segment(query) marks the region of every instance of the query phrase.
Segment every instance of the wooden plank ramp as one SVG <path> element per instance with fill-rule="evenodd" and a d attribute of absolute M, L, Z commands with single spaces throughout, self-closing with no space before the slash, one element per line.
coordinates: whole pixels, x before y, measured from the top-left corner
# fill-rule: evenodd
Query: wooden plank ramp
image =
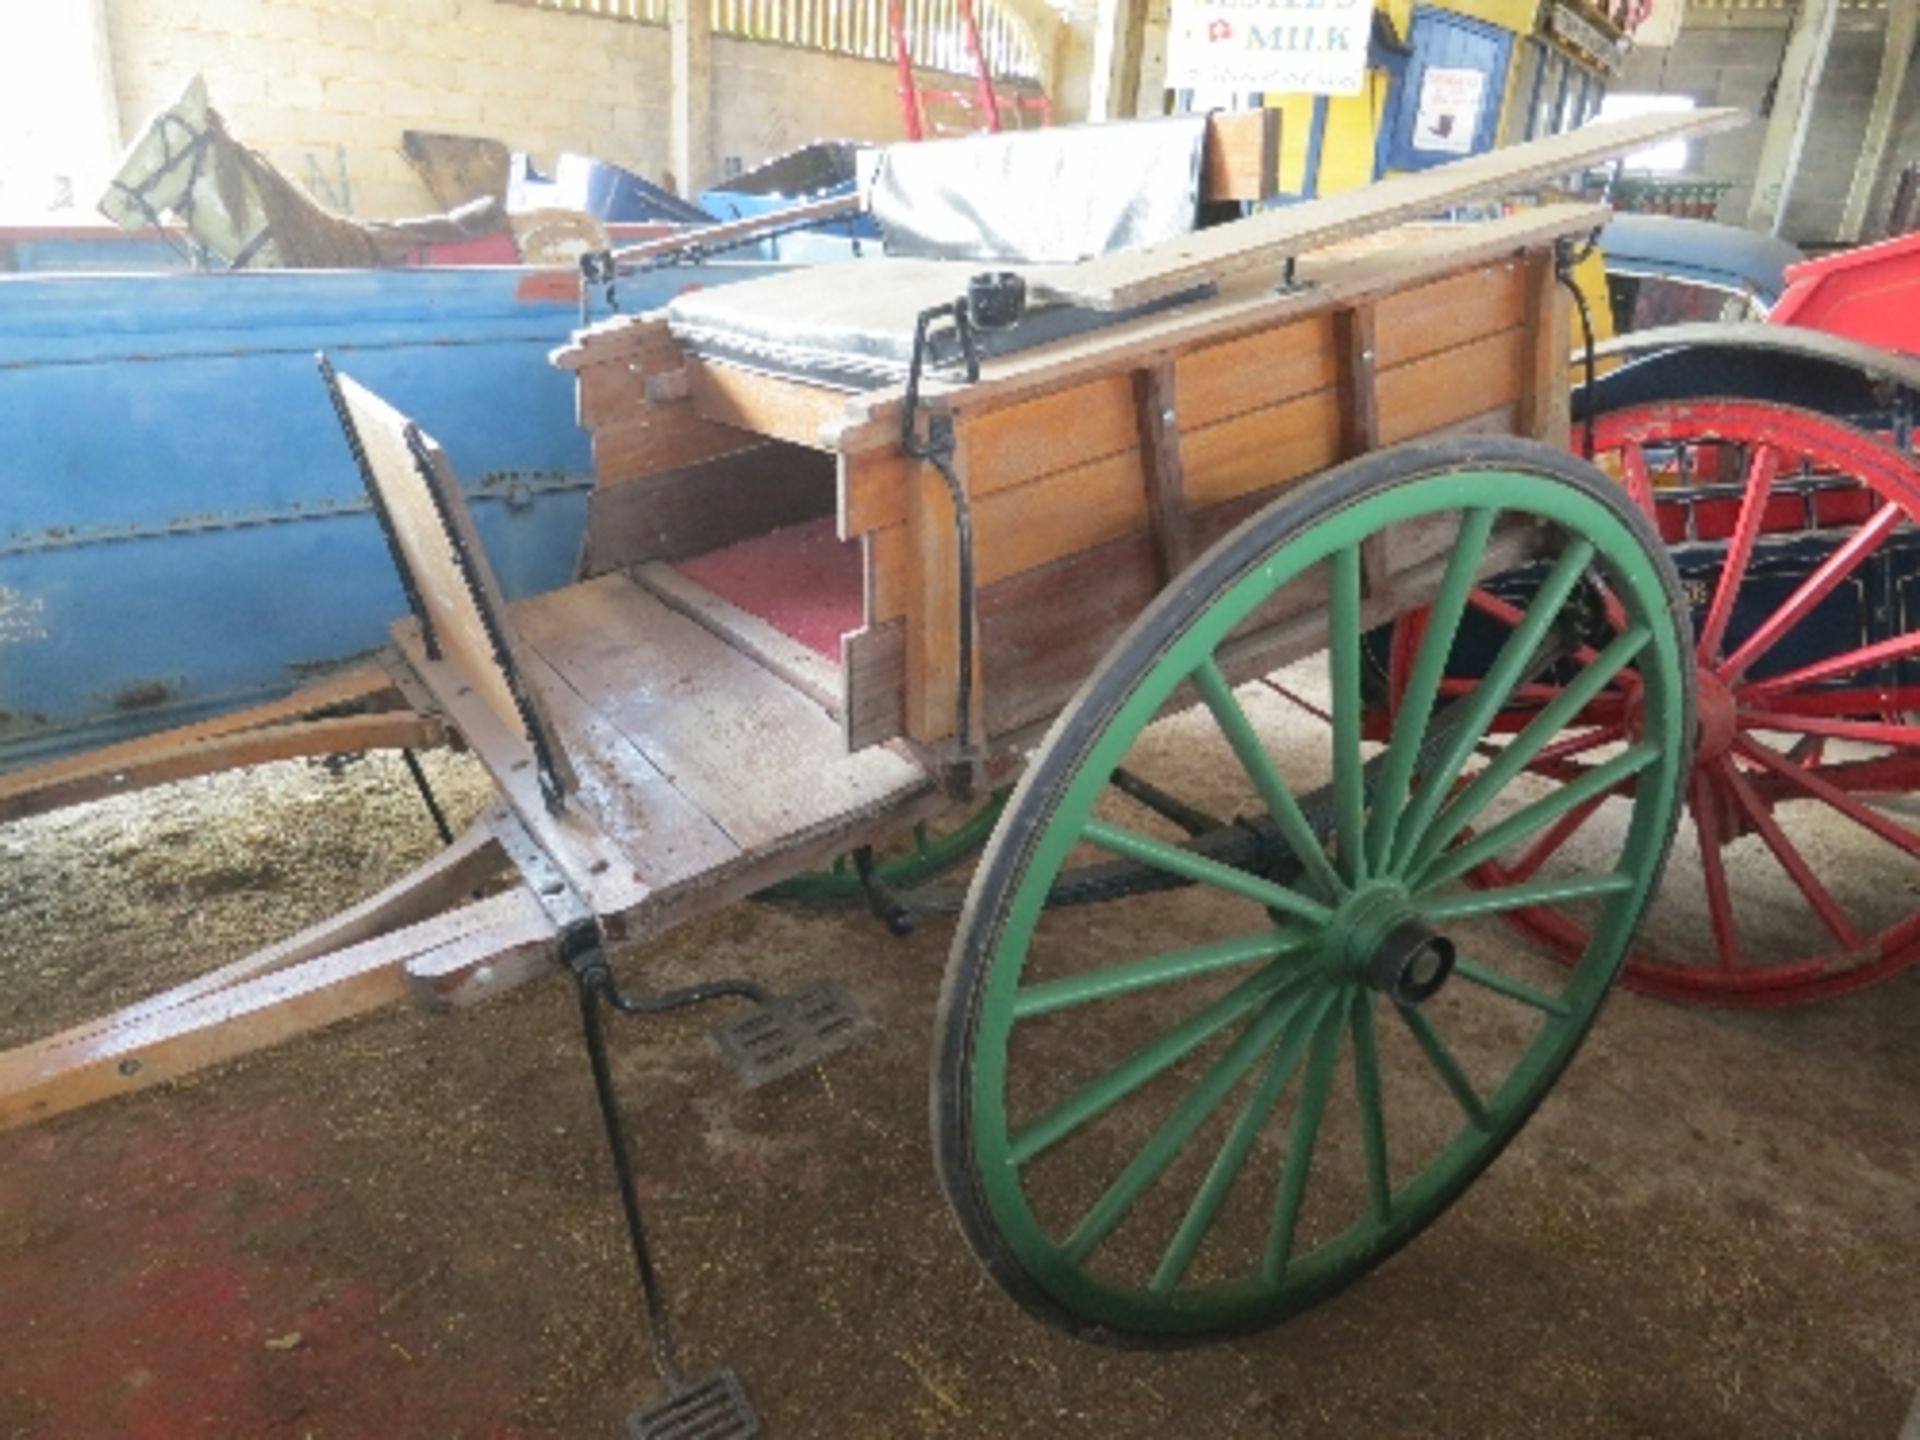
<path fill-rule="evenodd" d="M 1610 122 L 1495 150 L 1423 171 L 1395 176 L 1357 190 L 1264 213 L 1139 250 L 1112 254 L 1071 266 L 1036 267 L 1025 272 L 1034 292 L 1103 310 L 1120 310 L 1142 305 L 1294 255 L 1480 199 L 1496 197 L 1572 173 L 1603 160 L 1673 138 L 1711 134 L 1745 124 L 1746 115 L 1735 108 L 1714 108 Z"/>

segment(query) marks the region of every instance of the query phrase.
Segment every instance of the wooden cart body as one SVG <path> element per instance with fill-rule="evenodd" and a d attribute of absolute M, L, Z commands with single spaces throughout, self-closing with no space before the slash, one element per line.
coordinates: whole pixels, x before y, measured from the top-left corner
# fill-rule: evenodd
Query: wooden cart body
<path fill-rule="evenodd" d="M 574 373 L 598 473 L 580 582 L 505 605 L 441 452 L 407 420 L 349 382 L 341 387 L 415 616 L 396 627 L 408 700 L 462 736 L 497 784 L 502 804 L 433 865 L 331 921 L 151 1000 L 0 1057 L 0 1126 L 28 1121 L 167 1079 L 411 994 L 432 1004 L 463 1004 L 550 969 L 572 928 L 620 941 L 655 933 L 956 804 L 970 780 L 1008 774 L 1122 631 L 1191 557 L 1288 486 L 1349 456 L 1420 437 L 1499 432 L 1564 442 L 1569 322 L 1553 246 L 1593 230 L 1603 210 L 1556 204 L 1473 225 L 1390 227 L 1472 197 L 1506 192 L 1670 132 L 1729 123 L 1720 112 L 1562 136 L 1333 199 L 1204 231 L 1171 248 L 1028 272 L 1033 293 L 1124 316 L 1068 339 L 987 362 L 976 381 L 927 380 L 919 409 L 952 430 L 954 467 L 972 510 L 975 624 L 969 734 L 956 733 L 962 599 L 953 507 L 937 471 L 902 450 L 900 385 L 857 392 L 689 354 L 662 315 L 617 319 L 583 331 L 555 360 Z M 1418 530 L 1388 535 L 1366 555 L 1369 613 L 1381 621 L 1421 600 L 1437 580 L 1451 536 Z M 1322 597 L 1299 589 L 1275 600 L 1241 638 L 1233 663 L 1248 674 L 1323 645 Z M 807 272 L 820 314 L 878 273 L 865 263 Z M 757 606 L 724 576 L 778 573 L 783 606 Z M 463 905 L 477 877 L 511 866 L 523 884 Z M 794 304 L 791 275 L 730 288 L 748 306 L 764 284 L 771 302 Z M 1531 542 L 1524 533 L 1498 539 L 1488 563 L 1522 560 Z M 957 295 L 976 266 L 954 264 L 931 298 Z M 835 646 L 818 643 L 820 615 L 849 616 Z"/>

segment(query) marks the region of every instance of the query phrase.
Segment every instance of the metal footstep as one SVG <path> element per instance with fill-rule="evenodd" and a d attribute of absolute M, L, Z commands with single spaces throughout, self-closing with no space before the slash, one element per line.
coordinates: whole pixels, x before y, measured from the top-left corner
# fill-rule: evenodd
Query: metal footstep
<path fill-rule="evenodd" d="M 677 1390 L 666 1399 L 632 1413 L 626 1422 L 630 1440 L 743 1440 L 761 1434 L 759 1418 L 735 1372 L 726 1369 Z"/>
<path fill-rule="evenodd" d="M 871 1020 L 837 984 L 823 979 L 789 995 L 772 997 L 764 1004 L 718 1026 L 712 1032 L 722 1054 L 747 1089 L 754 1089 L 808 1066 L 848 1046 L 873 1028 Z"/>

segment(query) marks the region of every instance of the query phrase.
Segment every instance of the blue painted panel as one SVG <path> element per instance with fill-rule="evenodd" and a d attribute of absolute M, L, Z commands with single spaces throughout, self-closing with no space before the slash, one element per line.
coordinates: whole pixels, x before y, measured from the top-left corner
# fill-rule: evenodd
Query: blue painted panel
<path fill-rule="evenodd" d="M 578 323 L 577 305 L 535 285 L 523 299 L 524 270 L 471 268 L 430 271 L 0 277 L 0 428 L 9 450 L 0 503 L 0 770 L 275 696 L 316 671 L 381 645 L 405 605 L 388 555 L 314 367 L 315 350 L 387 397 L 442 442 L 473 501 L 482 540 L 510 598 L 565 584 L 579 555 L 592 470 L 588 437 L 575 423 L 572 379 L 547 361 Z M 715 264 L 671 268 L 621 282 L 626 309 L 654 308 L 682 289 L 768 273 L 766 265 Z"/>
<path fill-rule="evenodd" d="M 1441 9 L 1415 6 L 1410 33 L 1412 55 L 1391 117 L 1387 165 L 1396 170 L 1421 170 L 1462 157 L 1455 153 L 1415 149 L 1412 144 L 1422 91 L 1428 69 L 1474 70 L 1486 77 L 1469 153 L 1481 153 L 1495 146 L 1513 40 L 1511 31 Z"/>

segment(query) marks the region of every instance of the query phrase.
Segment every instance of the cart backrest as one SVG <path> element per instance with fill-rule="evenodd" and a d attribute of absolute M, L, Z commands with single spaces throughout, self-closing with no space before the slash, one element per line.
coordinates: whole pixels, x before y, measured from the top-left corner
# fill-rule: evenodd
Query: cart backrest
<path fill-rule="evenodd" d="M 577 783 L 546 712 L 461 491 L 441 448 L 404 414 L 349 377 L 338 374 L 323 355 L 318 359 L 339 419 L 386 537 L 429 659 L 448 663 L 510 734 L 521 736 L 532 749 L 548 806 L 557 811 Z"/>

